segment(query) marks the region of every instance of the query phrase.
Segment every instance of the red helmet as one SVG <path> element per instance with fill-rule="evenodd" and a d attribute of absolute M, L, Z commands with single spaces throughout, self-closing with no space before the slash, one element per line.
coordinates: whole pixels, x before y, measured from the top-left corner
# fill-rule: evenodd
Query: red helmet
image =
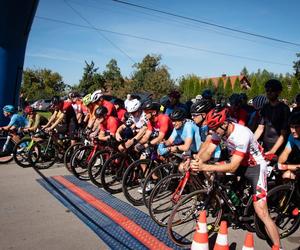
<path fill-rule="evenodd" d="M 31 106 L 26 106 L 24 110 L 24 113 L 28 115 L 29 114 L 33 114 L 34 110 Z"/>
<path fill-rule="evenodd" d="M 213 109 L 207 114 L 206 119 L 206 123 L 210 130 L 211 129 L 216 129 L 222 125 L 227 119 L 228 115 L 228 109 L 226 108 L 222 108 L 224 109 Z"/>

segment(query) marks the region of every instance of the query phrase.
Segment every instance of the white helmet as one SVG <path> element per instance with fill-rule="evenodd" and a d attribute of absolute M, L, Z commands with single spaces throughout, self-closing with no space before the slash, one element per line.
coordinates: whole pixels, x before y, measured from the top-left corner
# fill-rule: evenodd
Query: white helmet
<path fill-rule="evenodd" d="M 129 100 L 126 104 L 126 109 L 129 113 L 136 112 L 141 106 L 141 102 L 137 99 L 131 99 L 133 100 Z"/>
<path fill-rule="evenodd" d="M 99 100 L 101 96 L 102 98 L 103 94 L 102 90 L 96 90 L 96 91 L 92 93 L 91 98 L 91 102 L 93 102 L 93 103 Z"/>

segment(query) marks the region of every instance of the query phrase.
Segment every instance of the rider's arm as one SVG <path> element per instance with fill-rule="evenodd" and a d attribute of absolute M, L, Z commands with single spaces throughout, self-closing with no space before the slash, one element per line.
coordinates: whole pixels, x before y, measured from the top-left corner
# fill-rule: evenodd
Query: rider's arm
<path fill-rule="evenodd" d="M 145 144 L 149 139 L 152 133 L 152 130 L 146 130 L 145 134 L 143 136 L 140 140 L 141 145 L 142 144 Z"/>
<path fill-rule="evenodd" d="M 205 142 L 201 145 L 200 149 L 196 157 L 196 158 L 200 159 L 204 162 L 209 161 L 207 160 L 211 159 L 211 158 L 217 147 L 218 143 L 214 142 L 211 135 L 208 135 L 206 138 Z"/>
<path fill-rule="evenodd" d="M 101 130 L 100 131 L 98 135 L 98 139 L 102 141 L 107 141 L 110 137 L 110 135 L 105 136 L 105 131 Z"/>
<path fill-rule="evenodd" d="M 126 126 L 127 125 L 123 124 L 119 126 L 116 132 L 116 135 L 115 136 L 118 141 L 121 141 L 122 139 L 122 138 L 120 134 L 125 128 Z"/>
<path fill-rule="evenodd" d="M 56 117 L 58 113 L 58 111 L 54 111 L 54 112 L 51 116 L 48 122 L 44 127 L 45 128 L 49 127 L 56 118 Z"/>
<path fill-rule="evenodd" d="M 245 156 L 243 156 L 239 154 L 234 154 L 232 157 L 230 162 L 229 163 L 219 164 L 218 165 L 212 164 L 206 164 L 201 162 L 203 161 L 199 160 L 200 161 L 193 160 L 191 165 L 191 169 L 194 171 L 206 171 L 225 172 L 229 172 L 234 173 L 240 165 L 244 157 Z"/>
<path fill-rule="evenodd" d="M 50 129 L 54 129 L 60 122 L 61 124 L 61 122 L 64 118 L 65 114 L 61 112 L 60 113 L 59 111 L 58 116 L 57 118 L 53 124 L 54 125 L 51 125 Z"/>
<path fill-rule="evenodd" d="M 271 150 L 267 153 L 270 153 L 275 154 L 280 147 L 281 147 L 284 142 L 287 135 L 287 131 L 285 130 L 281 130 L 281 134 L 278 138 L 276 142 L 273 146 Z"/>
<path fill-rule="evenodd" d="M 261 136 L 264 130 L 264 127 L 266 127 L 262 124 L 258 125 L 258 126 L 254 134 L 255 139 L 258 140 Z"/>

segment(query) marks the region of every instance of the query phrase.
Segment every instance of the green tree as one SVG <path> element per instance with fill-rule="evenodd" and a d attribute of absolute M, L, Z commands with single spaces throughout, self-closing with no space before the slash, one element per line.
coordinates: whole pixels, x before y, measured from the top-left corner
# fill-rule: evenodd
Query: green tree
<path fill-rule="evenodd" d="M 209 79 L 207 84 L 207 88 L 205 89 L 209 89 L 213 92 L 211 93 L 214 93 L 216 92 L 216 88 L 212 80 L 213 79 Z"/>
<path fill-rule="evenodd" d="M 232 91 L 232 85 L 230 79 L 230 77 L 228 77 L 226 81 L 225 87 L 225 91 L 224 92 L 226 97 L 229 97 L 232 93 L 233 89 Z"/>
<path fill-rule="evenodd" d="M 297 60 L 292 63 L 294 64 L 293 67 L 295 71 L 295 76 L 299 82 L 300 80 L 300 53 L 296 53 Z"/>
<path fill-rule="evenodd" d="M 251 84 L 251 88 L 248 92 L 248 96 L 250 100 L 251 99 L 260 94 L 259 91 L 259 86 L 258 86 L 256 77 L 254 76 L 252 79 Z"/>
<path fill-rule="evenodd" d="M 81 93 L 84 94 L 90 93 L 98 89 L 105 89 L 105 80 L 101 74 L 97 73 L 98 69 L 98 68 L 95 67 L 95 64 L 92 60 L 90 64 L 85 61 L 85 65 L 83 75 L 80 81 L 78 86 L 74 86 L 75 89 Z"/>
<path fill-rule="evenodd" d="M 53 72 L 48 69 L 39 69 L 35 70 L 29 69 L 23 70 L 23 80 L 21 90 L 29 101 L 40 99 L 46 99 L 51 98 L 55 95 L 60 95 L 58 96 L 64 95 L 65 88 L 66 86 L 62 80 L 62 77 L 57 72 Z"/>
<path fill-rule="evenodd" d="M 134 65 L 135 71 L 133 72 L 132 79 L 131 90 L 136 92 L 137 91 L 145 91 L 153 93 L 155 98 L 159 98 L 166 94 L 175 87 L 174 83 L 171 78 L 169 73 L 167 67 L 161 64 L 160 66 L 161 56 L 153 55 L 146 55 L 142 61 L 142 62 L 138 63 Z"/>
<path fill-rule="evenodd" d="M 235 82 L 234 83 L 233 89 L 233 93 L 240 93 L 241 91 L 241 86 L 239 78 L 236 78 Z"/>
<path fill-rule="evenodd" d="M 120 69 L 117 64 L 117 62 L 115 59 L 111 59 L 109 63 L 106 66 L 106 70 L 102 73 L 105 83 L 105 90 L 109 92 L 116 96 L 125 97 L 125 94 L 123 90 L 124 86 L 124 80 L 121 73 Z"/>
<path fill-rule="evenodd" d="M 246 67 L 244 66 L 241 72 L 241 74 L 247 77 L 248 79 L 249 77 L 249 73 Z"/>
<path fill-rule="evenodd" d="M 186 101 L 192 98 L 198 94 L 200 94 L 200 89 L 201 87 L 199 81 L 199 77 L 198 77 L 195 75 L 186 75 L 179 80 L 179 88 L 183 95 L 184 100 Z"/>
<path fill-rule="evenodd" d="M 223 95 L 224 91 L 224 82 L 222 78 L 219 78 L 218 81 L 216 91 L 217 94 L 222 95 Z"/>
<path fill-rule="evenodd" d="M 295 97 L 296 95 L 300 93 L 300 89 L 299 82 L 297 79 L 298 78 L 293 78 L 292 81 L 291 90 L 290 88 L 289 97 L 290 97 L 289 100 L 292 101 Z"/>

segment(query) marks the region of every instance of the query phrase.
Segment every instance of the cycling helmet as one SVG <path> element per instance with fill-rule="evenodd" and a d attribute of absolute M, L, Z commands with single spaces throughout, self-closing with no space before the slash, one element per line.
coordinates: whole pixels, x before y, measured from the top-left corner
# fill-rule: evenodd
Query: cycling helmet
<path fill-rule="evenodd" d="M 267 91 L 269 90 L 278 92 L 276 91 L 282 91 L 282 85 L 280 81 L 275 79 L 270 79 L 272 80 L 268 80 L 265 84 L 265 90 Z"/>
<path fill-rule="evenodd" d="M 289 119 L 289 125 L 300 125 L 300 112 L 294 112 L 296 113 L 292 113 Z"/>
<path fill-rule="evenodd" d="M 83 105 L 84 104 L 86 106 L 87 106 L 92 102 L 91 98 L 91 94 L 90 93 L 86 95 L 82 98 Z"/>
<path fill-rule="evenodd" d="M 120 107 L 124 107 L 124 101 L 122 99 L 118 98 L 115 98 L 111 100 L 111 103 L 115 104 L 113 105 L 118 105 Z"/>
<path fill-rule="evenodd" d="M 163 156 L 168 154 L 169 152 L 168 148 L 166 147 L 164 143 L 161 143 L 158 145 L 158 149 L 157 147 L 158 154 Z"/>
<path fill-rule="evenodd" d="M 158 111 L 160 110 L 160 106 L 162 106 L 157 102 L 153 102 L 152 100 L 148 100 L 144 102 L 142 108 L 144 110 L 149 110 Z"/>
<path fill-rule="evenodd" d="M 168 95 L 170 97 L 176 99 L 180 99 L 181 95 L 179 91 L 175 90 L 171 91 Z"/>
<path fill-rule="evenodd" d="M 126 104 L 126 110 L 130 113 L 132 113 L 138 111 L 141 106 L 141 102 L 137 99 L 131 99 L 133 100 L 129 100 Z"/>
<path fill-rule="evenodd" d="M 253 106 L 256 110 L 258 110 L 262 109 L 262 108 L 268 101 L 267 97 L 263 95 L 259 95 L 259 96 L 254 97 L 252 102 Z"/>
<path fill-rule="evenodd" d="M 107 115 L 108 111 L 109 110 L 105 107 L 103 106 L 99 107 L 95 110 L 95 117 L 98 118 L 105 117 Z"/>
<path fill-rule="evenodd" d="M 191 108 L 190 109 L 190 113 L 193 114 L 207 113 L 212 109 L 214 108 L 214 104 L 211 100 L 207 99 L 201 99 L 192 104 Z"/>
<path fill-rule="evenodd" d="M 169 96 L 163 96 L 159 101 L 161 105 L 165 107 L 170 103 Z"/>
<path fill-rule="evenodd" d="M 15 109 L 13 105 L 7 105 L 3 107 L 3 111 L 9 113 L 14 113 L 15 111 Z"/>
<path fill-rule="evenodd" d="M 72 98 L 80 97 L 79 93 L 75 92 L 70 92 L 68 95 L 69 99 L 74 99 Z"/>
<path fill-rule="evenodd" d="M 93 103 L 98 101 L 103 95 L 103 91 L 101 90 L 96 90 L 96 91 L 92 93 L 91 98 L 91 100 Z"/>
<path fill-rule="evenodd" d="M 242 102 L 247 103 L 248 97 L 246 93 L 240 93 L 240 97 Z"/>
<path fill-rule="evenodd" d="M 212 99 L 212 97 L 213 95 L 211 90 L 209 89 L 207 89 L 203 91 L 201 95 L 202 95 L 202 98 L 207 99 Z"/>
<path fill-rule="evenodd" d="M 51 105 L 54 106 L 58 105 L 60 102 L 60 97 L 58 96 L 53 96 L 53 98 L 51 100 Z"/>
<path fill-rule="evenodd" d="M 298 103 L 300 103 L 300 94 L 297 94 L 295 98 L 295 102 Z"/>
<path fill-rule="evenodd" d="M 24 110 L 24 112 L 26 115 L 33 114 L 34 113 L 34 109 L 30 106 L 26 106 Z"/>
<path fill-rule="evenodd" d="M 180 109 L 175 109 L 170 115 L 170 119 L 173 121 L 182 121 L 186 118 L 186 114 L 184 110 Z"/>
<path fill-rule="evenodd" d="M 228 110 L 225 108 L 221 108 L 219 109 L 214 109 L 209 112 L 206 117 L 206 123 L 210 130 L 211 129 L 216 129 L 222 125 L 227 119 L 228 115 Z"/>
<path fill-rule="evenodd" d="M 236 93 L 232 94 L 229 98 L 230 107 L 231 106 L 238 106 L 242 104 L 242 99 L 240 94 L 237 94 Z"/>

